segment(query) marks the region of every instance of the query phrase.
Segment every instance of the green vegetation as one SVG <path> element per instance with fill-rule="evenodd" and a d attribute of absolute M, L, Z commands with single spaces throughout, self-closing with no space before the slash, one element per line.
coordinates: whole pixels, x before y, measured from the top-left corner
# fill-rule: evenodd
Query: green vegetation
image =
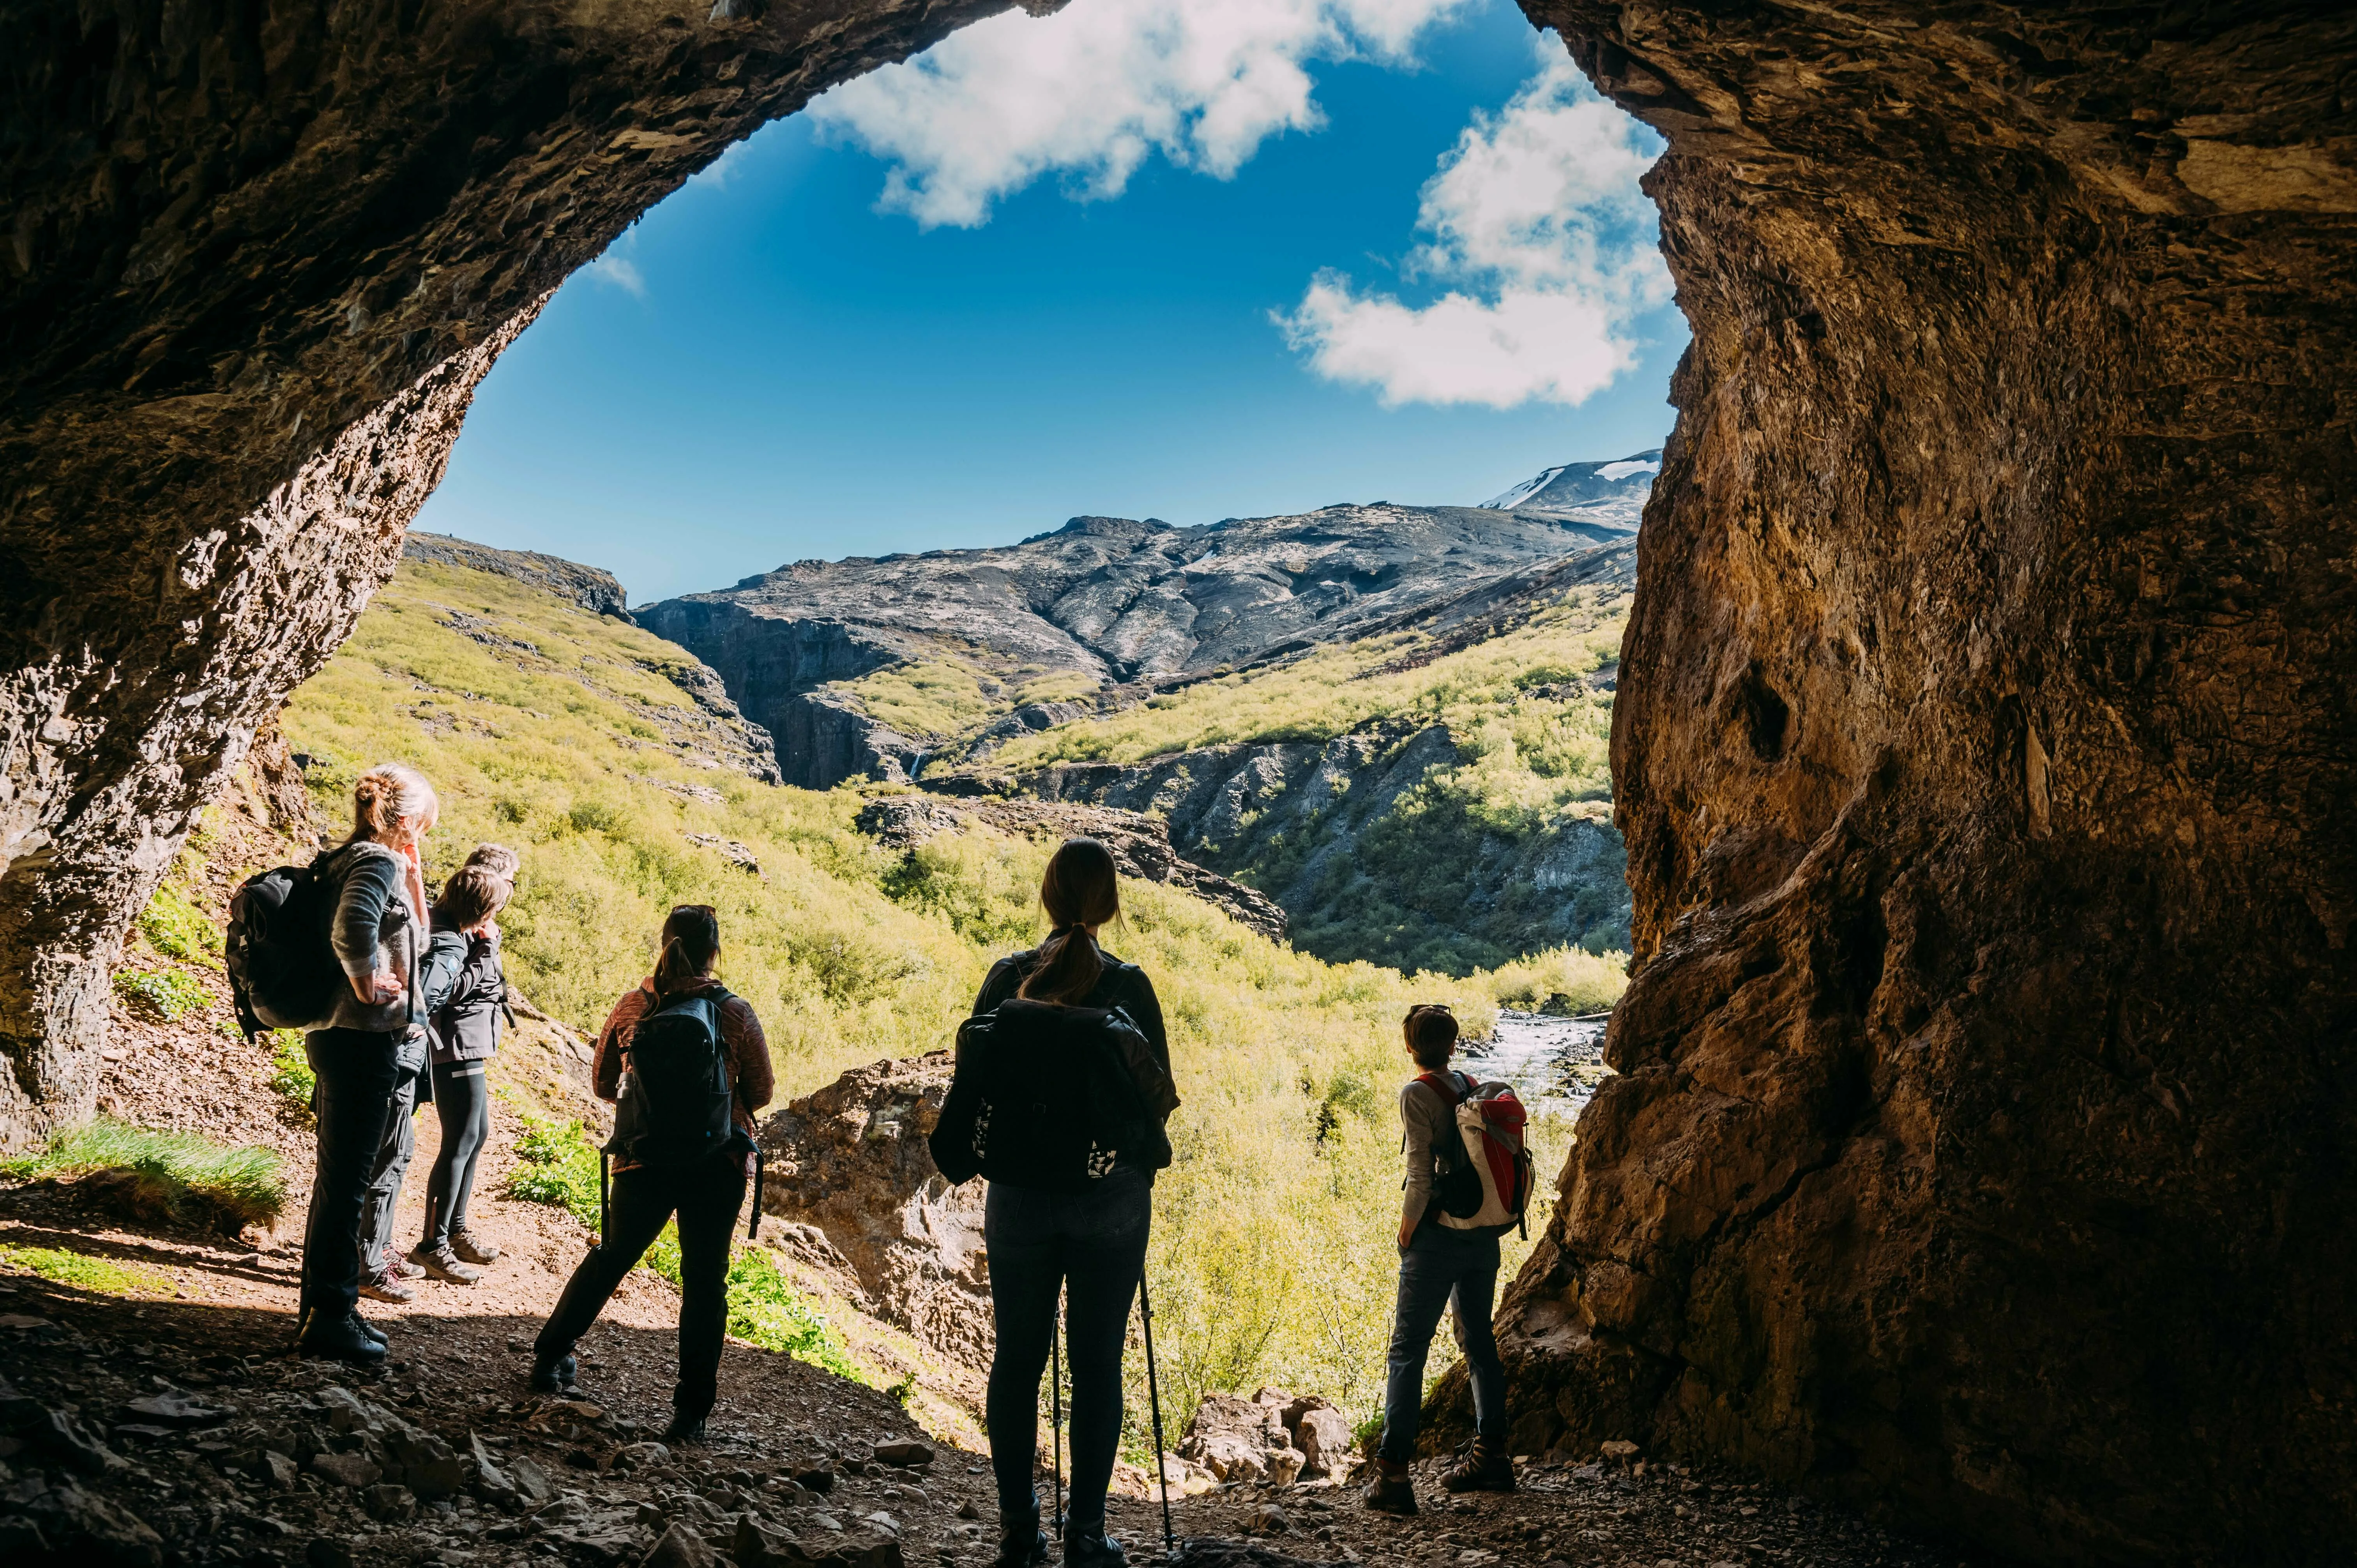
<path fill-rule="evenodd" d="M 1350 733 L 1363 738 L 1369 753 L 1339 789 L 1312 781 L 1248 814 L 1228 843 L 1185 845 L 1185 853 L 1274 897 L 1289 911 L 1295 946 L 1329 960 L 1366 959 L 1403 971 L 1471 975 L 1551 948 L 1625 949 L 1629 939 L 1623 848 L 1611 824 L 1609 760 L 1612 694 L 1586 679 L 1616 657 L 1628 614 L 1626 593 L 1581 586 L 1509 630 L 1461 648 L 1423 633 L 1406 633 L 1315 650 L 1281 665 L 1197 682 L 1122 712 L 1013 738 L 987 764 L 1018 770 L 1067 761 L 1141 765 L 1220 745 L 1323 744 Z"/>
<path fill-rule="evenodd" d="M 216 1219 L 231 1229 L 274 1219 L 284 1208 L 286 1194 L 278 1155 L 258 1144 L 227 1148 L 194 1133 L 159 1132 L 102 1117 L 84 1125 L 55 1133 L 42 1150 L 0 1163 L 0 1175 L 19 1181 L 123 1170 L 135 1178 L 135 1201 L 185 1218 L 202 1216 Z"/>
<path fill-rule="evenodd" d="M 1583 587 L 1513 630 L 1457 651 L 1443 651 L 1429 635 L 1410 633 L 1321 647 L 1281 665 L 1198 682 L 1104 718 L 1079 722 L 1010 740 L 993 761 L 1014 769 L 1079 761 L 1133 763 L 1189 749 L 1235 743 L 1324 742 L 1375 719 L 1411 714 L 1447 722 L 1490 759 L 1501 812 L 1549 809 L 1568 800 L 1609 800 L 1609 702 L 1587 692 L 1536 693 L 1577 681 L 1616 657 L 1626 618 L 1626 595 Z"/>
<path fill-rule="evenodd" d="M 946 1047 L 993 958 L 1043 934 L 1035 895 L 1049 846 L 982 830 L 934 840 L 909 857 L 880 850 L 850 827 L 863 796 L 777 789 L 704 766 L 662 740 L 663 708 L 686 709 L 681 690 L 641 669 L 683 657 L 672 645 L 498 575 L 410 563 L 374 599 L 352 639 L 292 701 L 284 722 L 294 748 L 319 760 L 307 774 L 322 813 L 342 821 L 356 772 L 381 759 L 408 760 L 436 783 L 444 811 L 426 858 L 436 880 L 486 838 L 515 845 L 524 857 L 516 897 L 501 918 L 509 976 L 537 1004 L 587 1034 L 647 972 L 662 916 L 675 902 L 714 903 L 724 932 L 721 976 L 761 1015 L 785 1099 L 821 1086 L 855 1064 Z M 1149 970 L 1161 993 L 1185 1104 L 1171 1128 L 1178 1162 L 1158 1186 L 1153 1279 L 1168 1400 L 1185 1412 L 1200 1391 L 1281 1382 L 1364 1402 L 1377 1388 L 1395 1264 L 1397 1022 L 1412 1001 L 1448 1001 L 1472 1031 L 1486 1033 L 1501 999 L 1527 1002 L 1576 970 L 1598 992 L 1618 983 L 1611 961 L 1555 954 L 1497 974 L 1413 975 L 1363 962 L 1335 964 L 1266 941 L 1192 897 L 1153 884 L 1124 884 L 1125 922 L 1105 933 L 1110 948 Z M 597 1165 L 576 1126 L 553 1125 L 528 1134 L 516 1194 L 563 1206 L 594 1224 Z M 811 1357 L 808 1331 L 756 1281 L 742 1282 L 744 1322 Z M 760 861 L 758 880 L 684 841 L 691 831 L 742 841 Z M 479 643 L 447 625 L 452 608 L 490 621 L 506 645 Z M 693 783 L 722 793 L 717 804 L 662 788 Z"/>
<path fill-rule="evenodd" d="M 208 1008 L 212 1001 L 210 992 L 193 977 L 175 970 L 142 971 L 117 971 L 113 983 L 115 994 L 136 1012 L 163 1022 L 177 1022 L 189 1013 Z"/>
<path fill-rule="evenodd" d="M 132 1267 L 108 1259 L 52 1248 L 37 1248 L 0 1242 L 0 1264 L 26 1271 L 42 1279 L 74 1288 L 104 1294 L 129 1295 L 170 1290 L 171 1281 L 151 1271 Z"/>
<path fill-rule="evenodd" d="M 594 1230 L 599 1225 L 599 1156 L 576 1121 L 553 1122 L 525 1115 L 526 1130 L 514 1150 L 520 1164 L 509 1178 L 506 1195 L 522 1200 L 566 1208 L 580 1223 Z"/>
<path fill-rule="evenodd" d="M 272 1030 L 266 1037 L 271 1053 L 271 1069 L 267 1085 L 301 1121 L 307 1122 L 313 1113 L 311 1109 L 317 1080 L 306 1052 L 302 1032 L 291 1029 Z"/>
<path fill-rule="evenodd" d="M 218 969 L 224 939 L 221 926 L 169 880 L 159 886 L 137 918 L 137 928 L 149 945 L 167 958 L 200 963 Z"/>

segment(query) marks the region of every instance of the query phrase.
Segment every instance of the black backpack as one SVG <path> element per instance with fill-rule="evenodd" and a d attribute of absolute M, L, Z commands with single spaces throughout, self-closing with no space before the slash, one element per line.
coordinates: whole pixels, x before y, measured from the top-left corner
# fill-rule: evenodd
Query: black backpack
<path fill-rule="evenodd" d="M 608 1154 L 647 1166 L 686 1166 L 726 1149 L 742 1155 L 752 1147 L 731 1116 L 734 1093 L 721 1026 L 721 1005 L 731 994 L 716 987 L 662 1002 L 634 1026 L 624 1047 L 624 1067 L 613 1134 L 604 1147 Z"/>
<path fill-rule="evenodd" d="M 929 1145 L 936 1165 L 952 1184 L 975 1176 L 1017 1187 L 1064 1193 L 1084 1193 L 1123 1157 L 1154 1170 L 1169 1165 L 1172 1154 L 1162 1124 L 1178 1101 L 1168 1072 L 1134 1021 L 1120 1008 L 1073 1007 L 1015 997 L 960 1026 L 952 1080 Z"/>
<path fill-rule="evenodd" d="M 330 929 L 340 884 L 329 864 L 340 852 L 329 851 L 307 866 L 283 865 L 250 877 L 231 893 L 223 960 L 240 1024 L 249 1041 L 273 1028 L 314 1029 L 324 1026 L 333 1013 L 346 979 L 330 943 Z"/>

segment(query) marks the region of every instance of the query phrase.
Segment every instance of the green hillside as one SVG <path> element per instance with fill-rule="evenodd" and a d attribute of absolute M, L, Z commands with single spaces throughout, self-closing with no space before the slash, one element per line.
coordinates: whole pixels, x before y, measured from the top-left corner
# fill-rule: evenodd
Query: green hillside
<path fill-rule="evenodd" d="M 662 913 L 680 900 L 716 904 L 723 924 L 723 977 L 762 1014 L 786 1097 L 810 1091 L 855 1063 L 944 1047 L 993 957 L 1038 939 L 1037 879 L 1049 846 L 976 830 L 902 855 L 879 849 L 850 826 L 863 796 L 850 788 L 820 793 L 768 786 L 723 763 L 710 714 L 665 672 L 691 660 L 675 646 L 499 575 L 410 562 L 376 598 L 349 644 L 292 699 L 283 724 L 323 817 L 341 822 L 355 774 L 382 759 L 411 762 L 436 781 L 445 808 L 427 858 L 437 879 L 484 838 L 513 844 L 525 857 L 516 900 L 503 919 L 511 977 L 539 1006 L 591 1032 L 614 997 L 645 974 Z M 1501 1001 L 1529 1004 L 1558 992 L 1599 1006 L 1622 984 L 1618 962 L 1566 951 L 1451 980 L 1323 961 L 1266 941 L 1193 897 L 1148 883 L 1125 886 L 1125 921 L 1108 944 L 1154 974 L 1170 1022 L 1184 1107 L 1173 1129 L 1179 1164 L 1159 1188 L 1154 1278 L 1183 1410 L 1194 1391 L 1291 1380 L 1363 1402 L 1378 1386 L 1397 1186 L 1392 1088 L 1402 1078 L 1396 1020 L 1412 1001 L 1447 1000 L 1478 1030 Z M 758 872 L 690 838 L 740 844 Z M 1565 1130 L 1551 1129 L 1541 1160 L 1559 1164 Z"/>
<path fill-rule="evenodd" d="M 1319 956 L 1466 976 L 1555 946 L 1625 951 L 1630 937 L 1624 857 L 1610 806 L 1611 671 L 1629 615 L 1626 585 L 1587 584 L 1559 589 L 1496 625 L 1447 634 L 1410 631 L 1317 648 L 1285 663 L 1196 682 L 1117 712 L 1023 735 L 968 764 L 1021 791 L 1057 765 L 1098 765 L 1081 787 L 1098 803 L 1158 802 L 1183 854 L 1267 893 L 1288 911 L 1296 947 Z M 1189 809 L 1205 797 L 1194 785 L 1246 763 L 1241 748 L 1280 748 L 1282 775 L 1232 818 Z M 1104 765 L 1122 769 L 1122 781 L 1103 781 Z"/>

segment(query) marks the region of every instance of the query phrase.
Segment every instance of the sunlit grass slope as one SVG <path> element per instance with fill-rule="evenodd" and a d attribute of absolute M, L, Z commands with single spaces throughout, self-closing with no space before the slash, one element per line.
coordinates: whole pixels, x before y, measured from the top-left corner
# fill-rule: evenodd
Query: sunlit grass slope
<path fill-rule="evenodd" d="M 909 857 L 879 850 L 850 828 L 862 796 L 782 789 L 705 766 L 663 740 L 659 708 L 690 700 L 651 669 L 684 656 L 670 644 L 498 575 L 410 563 L 377 597 L 350 642 L 292 700 L 285 723 L 322 811 L 340 820 L 352 776 L 376 760 L 403 759 L 425 771 L 444 799 L 428 866 L 438 879 L 480 839 L 510 843 L 524 854 L 517 898 L 502 919 L 511 976 L 541 1006 L 587 1031 L 647 970 L 662 915 L 676 901 L 714 903 L 723 922 L 723 978 L 762 1015 L 786 1096 L 809 1091 L 857 1062 L 946 1047 L 990 961 L 1040 936 L 1035 890 L 1049 846 L 983 832 L 935 841 Z M 1448 1001 L 1473 1031 L 1486 1030 L 1501 999 L 1526 1004 L 1558 991 L 1606 1005 L 1623 983 L 1618 962 L 1571 953 L 1457 981 L 1316 960 L 1264 940 L 1193 897 L 1150 884 L 1125 884 L 1125 918 L 1107 945 L 1149 970 L 1163 997 L 1184 1103 L 1172 1128 L 1179 1162 L 1158 1187 L 1154 1282 L 1180 1411 L 1198 1391 L 1286 1380 L 1362 1402 L 1378 1382 L 1397 1197 L 1395 1094 L 1405 1075 L 1397 1020 L 1412 1001 Z M 759 862 L 758 877 L 688 840 L 693 833 L 739 841 Z"/>
<path fill-rule="evenodd" d="M 1534 807 L 1573 799 L 1608 800 L 1610 703 L 1605 693 L 1556 691 L 1616 659 L 1629 608 L 1625 590 L 1576 588 L 1513 630 L 1452 652 L 1430 634 L 1411 632 L 1321 647 L 1277 667 L 1224 676 L 1186 686 L 1106 717 L 1078 722 L 1010 740 L 993 761 L 1017 769 L 1060 762 L 1136 762 L 1178 751 L 1223 744 L 1328 740 L 1373 718 L 1425 715 L 1480 739 L 1484 756 L 1518 763 L 1530 777 L 1563 783 L 1505 792 Z"/>

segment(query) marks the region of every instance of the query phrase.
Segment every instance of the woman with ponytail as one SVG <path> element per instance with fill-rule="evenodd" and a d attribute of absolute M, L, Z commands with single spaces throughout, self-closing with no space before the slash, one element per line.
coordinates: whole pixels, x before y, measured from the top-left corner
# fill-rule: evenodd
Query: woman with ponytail
<path fill-rule="evenodd" d="M 987 1390 L 987 1422 L 1003 1528 L 996 1568 L 1031 1568 L 1047 1561 L 1049 1546 L 1033 1483 L 1039 1388 L 1056 1328 L 1058 1294 L 1063 1290 L 1071 1388 L 1072 1474 L 1063 1560 L 1068 1568 L 1121 1568 L 1125 1553 L 1105 1535 L 1103 1509 L 1124 1416 L 1122 1360 L 1132 1299 L 1141 1279 L 1149 1231 L 1153 1170 L 1123 1155 L 1086 1194 L 1029 1189 L 994 1179 L 986 1194 L 985 1228 L 996 1336 Z M 1103 951 L 1097 932 L 1120 914 L 1114 860 L 1103 843 L 1083 836 L 1067 841 L 1048 862 L 1039 897 L 1052 929 L 1040 946 L 1001 960 L 988 972 L 974 1013 L 991 1014 L 1013 997 L 1071 1007 L 1120 1009 L 1145 1036 L 1167 1075 L 1170 1058 L 1164 1021 L 1152 983 L 1143 971 Z"/>
<path fill-rule="evenodd" d="M 595 1091 L 603 1100 L 620 1102 L 612 1143 L 612 1183 L 604 1234 L 577 1269 L 536 1341 L 532 1387 L 553 1393 L 577 1388 L 576 1344 L 669 1220 L 677 1218 L 681 1259 L 680 1368 L 666 1444 L 700 1444 L 714 1403 L 727 1315 L 726 1290 L 731 1232 L 743 1204 L 754 1151 L 754 1113 L 769 1102 L 775 1085 L 761 1024 L 749 1004 L 726 991 L 714 976 L 721 945 L 716 911 L 710 906 L 684 905 L 674 908 L 662 929 L 653 974 L 617 1002 L 600 1033 L 592 1067 Z M 641 1034 L 711 1041 L 705 1026 L 717 1033 L 726 1085 L 728 1135 L 700 1144 L 653 1126 L 646 1104 L 659 1103 L 630 1057 Z"/>
<path fill-rule="evenodd" d="M 361 1292 L 406 1299 L 382 1248 L 409 1150 L 410 1115 L 425 1066 L 425 1021 L 430 1010 L 423 961 L 430 932 L 422 866 L 423 843 L 438 817 L 438 800 L 428 780 L 410 767 L 387 763 L 362 774 L 354 785 L 355 828 L 345 843 L 316 862 L 312 875 L 335 886 L 328 943 L 348 981 L 324 1026 L 306 1034 L 306 1054 L 316 1079 L 317 1165 L 306 1230 L 298 1348 L 307 1353 L 374 1366 L 385 1356 L 385 1338 L 357 1316 Z"/>

